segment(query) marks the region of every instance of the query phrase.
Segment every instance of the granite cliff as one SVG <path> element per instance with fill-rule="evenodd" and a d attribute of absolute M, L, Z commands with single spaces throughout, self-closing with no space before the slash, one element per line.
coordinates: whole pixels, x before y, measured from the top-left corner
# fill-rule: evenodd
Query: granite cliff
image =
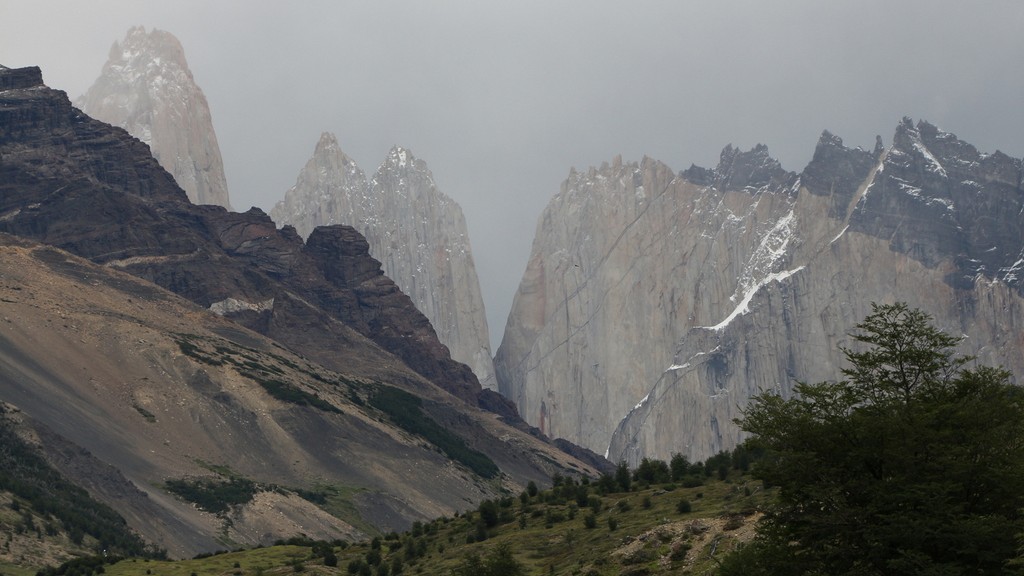
<path fill-rule="evenodd" d="M 727 146 L 716 169 L 694 167 L 678 173 L 654 159 L 624 164 L 620 159 L 584 172 L 572 171 L 539 220 L 532 253 L 495 359 L 500 391 L 515 402 L 524 418 L 547 433 L 634 464 L 645 456 L 668 458 L 675 452 L 700 460 L 743 439 L 733 420 L 753 394 L 769 389 L 788 396 L 795 382 L 836 378 L 842 361 L 838 346 L 850 344 L 847 334 L 870 310 L 870 302 L 905 301 L 934 315 L 938 325 L 951 334 L 965 334 L 964 351 L 1020 374 L 1024 368 L 1021 270 L 1024 264 L 1022 161 L 1001 153 L 985 154 L 932 124 L 902 120 L 888 149 L 878 141 L 872 150 L 847 148 L 839 138 L 825 131 L 808 166 L 799 174 L 784 170 L 761 145 L 747 152 Z"/>
<path fill-rule="evenodd" d="M 517 490 L 530 481 L 543 482 L 554 473 L 595 474 L 596 470 L 533 435 L 495 392 L 482 389 L 469 368 L 452 360 L 427 320 L 370 257 L 366 240 L 350 226 L 317 227 L 305 243 L 291 226 L 279 230 L 261 210 L 232 213 L 219 206 L 194 205 L 141 141 L 74 108 L 64 93 L 44 86 L 39 68 L 0 69 L 0 272 L 3 312 L 0 353 L 0 400 L 14 406 L 50 461 L 98 498 L 118 508 L 136 531 L 180 557 L 232 545 L 264 543 L 301 532 L 319 538 L 351 537 L 363 531 L 402 529 L 414 521 L 466 509 L 504 489 Z M 263 487 L 253 500 L 221 516 L 202 511 L 160 489 L 168 479 L 224 479 L 225 475 L 250 479 Z M 445 444 L 408 431 L 375 399 L 393 388 L 413 395 L 425 418 L 459 439 Z M 315 491 L 349 513 L 340 518 L 298 494 Z M 471 466 L 465 454 L 478 454 L 497 467 Z"/>
<path fill-rule="evenodd" d="M 385 273 L 409 296 L 434 327 L 439 340 L 448 346 L 454 359 L 471 367 L 484 388 L 496 389 L 485 313 L 464 217 L 458 204 L 439 190 L 425 162 L 414 157 L 410 151 L 395 146 L 370 181 L 354 161 L 342 152 L 334 135 L 325 132 L 319 140 L 313 156 L 300 173 L 295 184 L 270 213 L 276 223 L 293 225 L 302 237 L 307 237 L 317 225 L 350 224 L 366 237 L 371 255 L 382 262 Z"/>
<path fill-rule="evenodd" d="M 219 205 L 230 209 L 228 190 L 223 164 L 206 97 L 194 80 L 180 43 L 170 32 L 154 29 L 148 32 L 141 26 L 129 30 L 122 42 L 115 42 L 97 80 L 87 92 L 75 101 L 75 105 L 94 118 L 121 127 L 150 146 L 154 156 L 174 177 L 193 203 Z"/>

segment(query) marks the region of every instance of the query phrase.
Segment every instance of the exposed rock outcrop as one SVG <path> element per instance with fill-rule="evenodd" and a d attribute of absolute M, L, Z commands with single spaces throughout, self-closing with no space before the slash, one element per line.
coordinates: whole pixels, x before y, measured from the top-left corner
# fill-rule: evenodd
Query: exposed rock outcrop
<path fill-rule="evenodd" d="M 342 152 L 334 135 L 324 132 L 317 145 L 313 156 L 300 173 L 295 184 L 270 213 L 277 223 L 294 225 L 301 236 L 307 237 L 317 225 L 350 224 L 367 238 L 370 254 L 381 261 L 385 272 L 413 301 L 434 327 L 439 340 L 448 346 L 454 359 L 470 366 L 484 387 L 496 389 L 485 313 L 464 217 L 457 203 L 437 189 L 432 175 L 425 162 L 416 158 L 407 150 L 395 146 L 370 181 L 352 159 Z"/>
<path fill-rule="evenodd" d="M 929 124 L 901 122 L 890 148 L 847 149 L 839 138 L 827 132 L 820 139 L 813 160 L 801 174 L 785 172 L 761 145 L 746 153 L 727 146 L 716 169 L 693 167 L 677 175 L 662 163 L 646 158 L 638 164 L 613 163 L 582 173 L 573 171 L 540 219 L 532 253 L 495 361 L 501 391 L 516 402 L 524 418 L 545 432 L 634 464 L 644 456 L 667 458 L 676 452 L 701 460 L 742 440 L 733 420 L 751 396 L 766 389 L 789 395 L 795 382 L 836 378 L 843 363 L 839 345 L 850 344 L 847 334 L 870 310 L 870 303 L 903 300 L 934 315 L 939 326 L 952 334 L 965 334 L 964 351 L 1024 374 L 1024 319 L 1021 298 L 1024 239 L 1021 161 L 1000 153 L 986 154 Z"/>
<path fill-rule="evenodd" d="M 142 26 L 129 29 L 123 42 L 114 42 L 100 76 L 93 86 L 74 103 L 92 117 L 123 128 L 150 146 L 155 157 L 174 177 L 193 203 L 219 205 L 230 209 L 229 195 L 220 151 L 206 97 L 194 80 L 180 43 L 170 32 L 154 29 L 148 33 Z"/>

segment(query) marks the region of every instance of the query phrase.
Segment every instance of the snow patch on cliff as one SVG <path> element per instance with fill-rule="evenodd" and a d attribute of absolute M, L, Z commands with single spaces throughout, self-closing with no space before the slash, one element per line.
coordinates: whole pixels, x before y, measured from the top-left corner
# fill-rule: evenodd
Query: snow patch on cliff
<path fill-rule="evenodd" d="M 916 141 L 912 144 L 916 151 L 922 155 L 928 162 L 927 170 L 943 177 L 947 177 L 947 173 L 941 164 L 937 159 L 927 148 L 922 142 Z"/>
<path fill-rule="evenodd" d="M 261 312 L 273 309 L 274 302 L 273 298 L 260 302 L 253 303 L 230 297 L 210 305 L 209 310 L 218 315 L 223 316 L 230 313 L 234 313 L 242 311 L 250 311 Z"/>
<path fill-rule="evenodd" d="M 716 331 L 720 331 L 726 327 L 737 317 L 749 312 L 749 304 L 752 299 L 760 289 L 772 282 L 781 282 L 796 273 L 802 270 L 805 266 L 800 266 L 791 270 L 770 274 L 760 282 L 746 291 L 742 300 L 736 307 L 724 320 L 713 326 L 704 326 L 703 328 Z"/>
<path fill-rule="evenodd" d="M 1012 284 L 1017 282 L 1020 276 L 1021 271 L 1024 270 L 1024 256 L 1022 256 L 1009 267 L 1001 268 L 996 276 L 998 278 L 1009 284 Z"/>
<path fill-rule="evenodd" d="M 839 240 L 845 233 L 849 228 L 849 227 L 848 223 L 830 242 L 830 244 L 832 244 Z"/>
<path fill-rule="evenodd" d="M 786 215 L 779 219 L 767 233 L 762 237 L 760 242 L 751 255 L 738 280 L 736 292 L 730 297 L 730 301 L 736 301 L 740 294 L 746 295 L 760 287 L 771 272 L 777 267 L 777 263 L 785 256 L 788 246 L 795 236 L 795 225 L 796 221 L 794 211 L 790 210 Z"/>

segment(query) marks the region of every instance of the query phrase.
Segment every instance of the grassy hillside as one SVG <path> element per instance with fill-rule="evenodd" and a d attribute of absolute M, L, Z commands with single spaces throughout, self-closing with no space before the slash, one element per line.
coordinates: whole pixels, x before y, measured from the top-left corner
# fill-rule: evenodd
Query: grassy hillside
<path fill-rule="evenodd" d="M 17 418 L 9 413 L 12 409 L 0 403 L 0 574 L 21 574 L 23 570 L 60 562 L 80 554 L 101 553 L 154 556 L 159 554 L 128 528 L 124 519 L 112 508 L 94 499 L 83 489 L 67 480 L 44 459 L 36 447 L 19 435 L 16 424 Z"/>
<path fill-rule="evenodd" d="M 719 470 L 714 478 L 700 473 L 675 483 L 643 483 L 633 480 L 629 492 L 616 484 L 557 479 L 554 488 L 483 503 L 472 511 L 414 526 L 410 532 L 389 535 L 354 544 L 293 540 L 278 546 L 231 552 L 176 562 L 130 559 L 103 566 L 108 576 L 261 576 L 280 574 L 487 574 L 487 565 L 497 566 L 503 553 L 521 566 L 523 574 L 633 575 L 652 574 L 704 574 L 714 571 L 717 559 L 751 537 L 759 510 L 773 495 L 738 469 Z"/>
<path fill-rule="evenodd" d="M 114 268 L 97 266 L 59 250 L 0 235 L 0 295 L 5 320 L 0 359 L 0 400 L 17 409 L 45 438 L 37 442 L 61 473 L 118 514 L 66 505 L 84 499 L 84 494 L 50 485 L 18 497 L 38 508 L 43 539 L 56 527 L 86 546 L 136 555 L 117 529 L 122 527 L 179 559 L 222 548 L 251 547 L 302 534 L 317 539 L 351 539 L 410 527 L 412 522 L 450 514 L 486 498 L 520 490 L 528 481 L 543 482 L 553 473 L 598 473 L 558 448 L 457 399 L 410 370 L 379 347 L 334 324 L 330 337 L 294 326 L 303 338 L 342 338 L 332 370 L 273 341 Z M 30 472 L 30 461 L 1 441 L 0 450 L 17 462 L 0 470 L 29 478 L 28 488 L 48 476 Z M 58 522 L 46 516 L 75 512 Z M 25 521 L 24 532 L 39 536 Z"/>

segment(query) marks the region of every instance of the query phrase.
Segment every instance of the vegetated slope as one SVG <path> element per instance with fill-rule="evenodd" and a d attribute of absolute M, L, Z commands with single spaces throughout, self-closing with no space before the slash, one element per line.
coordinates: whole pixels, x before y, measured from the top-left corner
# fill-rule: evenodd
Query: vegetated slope
<path fill-rule="evenodd" d="M 0 235 L 0 294 L 3 316 L 0 325 L 0 393 L 36 429 L 41 449 L 59 470 L 122 513 L 136 531 L 177 557 L 220 548 L 263 543 L 300 533 L 319 538 L 353 538 L 380 530 L 403 529 L 412 521 L 447 514 L 521 484 L 506 473 L 490 482 L 472 472 L 475 460 L 449 455 L 428 436 L 406 432 L 388 413 L 371 407 L 372 397 L 391 388 L 375 380 L 334 372 L 286 351 L 275 343 L 133 276 L 96 265 L 56 249 Z M 539 455 L 523 434 L 499 424 L 491 414 L 462 410 L 463 426 L 475 428 L 486 440 L 470 444 L 494 454 L 503 469 L 522 474 L 532 458 L 545 457 L 551 469 L 574 470 L 566 457 L 551 446 Z M 249 497 L 212 494 L 213 502 L 227 502 L 228 506 L 209 506 L 201 492 L 249 482 Z M 441 394 L 419 401 L 430 408 L 420 415 L 423 422 L 435 422 L 430 410 L 446 415 Z M 485 436 L 504 429 L 507 454 L 497 454 Z M 466 445 L 464 449 L 494 466 L 491 458 Z M 181 500 L 181 485 L 191 486 L 196 495 Z M 396 380 L 413 381 L 416 376 L 395 370 Z"/>
<path fill-rule="evenodd" d="M 694 167 L 679 173 L 649 157 L 638 163 L 614 162 L 582 172 L 572 171 L 539 220 L 533 250 L 495 359 L 500 391 L 516 403 L 524 419 L 546 432 L 634 464 L 645 456 L 667 458 L 676 451 L 698 459 L 733 446 L 744 437 L 732 421 L 753 394 L 773 389 L 788 397 L 796 380 L 817 381 L 835 375 L 849 330 L 870 311 L 870 304 L 903 300 L 934 315 L 942 330 L 968 336 L 963 350 L 1019 374 L 1024 368 L 1020 326 L 1024 325 L 1021 266 L 1024 260 L 1022 161 L 998 152 L 987 154 L 928 123 L 904 120 L 897 126 L 891 147 L 847 148 L 839 138 L 825 131 L 810 163 L 801 173 L 788 172 L 760 145 L 746 152 L 727 146 L 714 170 Z"/>
<path fill-rule="evenodd" d="M 468 512 L 414 524 L 408 532 L 386 534 L 373 540 L 356 543 L 293 541 L 274 547 L 226 553 L 172 563 L 123 561 L 104 567 L 107 574 L 118 576 L 141 576 L 147 573 L 175 575 L 233 572 L 244 576 L 275 573 L 372 574 L 389 573 L 436 575 L 465 574 L 580 574 L 595 575 L 709 573 L 730 550 L 752 538 L 761 507 L 773 499 L 773 493 L 730 464 L 727 458 L 710 462 L 715 472 L 699 464 L 674 482 L 665 477 L 653 482 L 634 479 L 626 491 L 611 478 L 582 482 L 557 478 L 555 487 L 488 501 Z M 507 571 L 517 564 L 522 572 Z M 724 461 L 725 473 L 716 471 Z"/>
<path fill-rule="evenodd" d="M 365 239 L 349 227 L 320 228 L 304 243 L 290 227 L 280 231 L 258 210 L 236 215 L 216 206 L 193 206 L 140 142 L 73 109 L 63 93 L 44 87 L 38 68 L 0 71 L 0 230 L 55 245 L 51 247 L 3 236 L 3 336 L 0 396 L 51 433 L 45 452 L 62 454 L 58 468 L 102 500 L 115 504 L 140 534 L 178 556 L 228 545 L 252 544 L 299 532 L 331 538 L 408 526 L 410 522 L 464 508 L 489 495 L 546 478 L 555 471 L 591 473 L 593 469 L 505 422 L 524 428 L 512 410 L 481 389 L 468 368 L 451 360 L 426 321 L 367 254 Z M 489 481 L 441 453 L 428 439 L 394 426 L 387 414 L 366 405 L 371 393 L 382 385 L 398 387 L 421 398 L 422 414 L 464 441 L 470 453 L 484 454 L 502 473 Z M 166 492 L 166 480 L 187 479 L 187 494 L 209 489 L 222 495 L 250 480 L 255 485 L 250 502 L 209 513 Z M 476 409 L 477 403 L 507 412 L 501 416 Z"/>
<path fill-rule="evenodd" d="M 142 539 L 128 528 L 123 518 L 110 507 L 92 498 L 85 490 L 66 479 L 39 454 L 38 439 L 31 429 L 24 425 L 16 408 L 0 403 L 0 489 L 0 530 L 5 536 L 0 553 L 0 570 L 7 572 L 9 567 L 36 567 L 59 564 L 76 556 L 107 553 L 114 555 L 144 556 L 155 555 L 157 551 L 146 546 Z"/>

